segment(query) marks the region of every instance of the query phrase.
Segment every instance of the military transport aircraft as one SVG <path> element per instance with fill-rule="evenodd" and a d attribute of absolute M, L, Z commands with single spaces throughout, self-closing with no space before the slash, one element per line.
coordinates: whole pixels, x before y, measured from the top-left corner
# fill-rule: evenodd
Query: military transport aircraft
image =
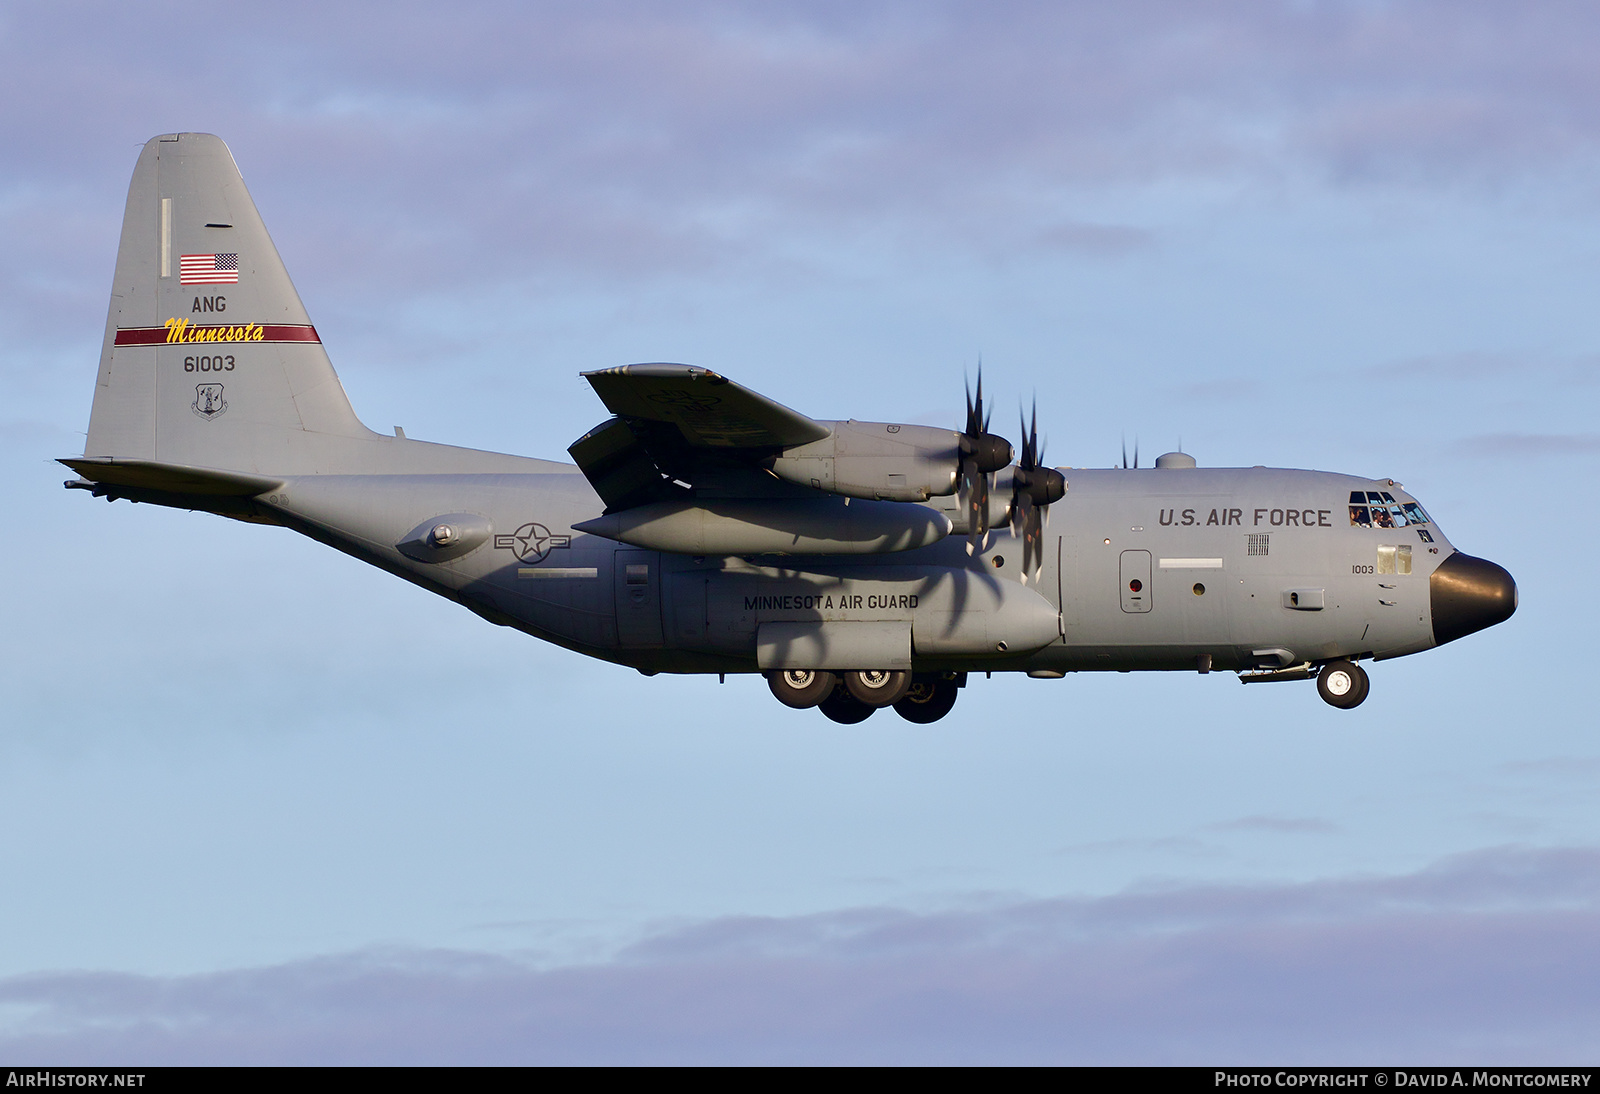
<path fill-rule="evenodd" d="M 1019 451 L 989 428 L 980 378 L 961 431 L 909 424 L 813 419 L 701 367 L 643 363 L 583 374 L 611 415 L 569 446 L 575 465 L 375 434 L 358 421 L 225 144 L 215 136 L 185 133 L 154 137 L 143 149 L 131 182 L 84 455 L 60 461 L 81 475 L 68 488 L 290 528 L 456 601 L 491 622 L 648 673 L 762 673 L 779 702 L 852 724 L 887 706 L 921 724 L 946 715 L 972 673 L 1017 672 L 1052 679 L 1073 671 L 1233 670 L 1246 682 L 1310 680 L 1332 706 L 1357 707 L 1370 686 L 1361 662 L 1416 653 L 1508 619 L 1518 603 L 1515 582 L 1501 566 L 1458 552 L 1424 509 L 1393 480 L 1279 468 L 1202 469 L 1185 453 L 1166 453 L 1153 468 L 1046 468 L 1032 422 L 1025 425 Z"/>

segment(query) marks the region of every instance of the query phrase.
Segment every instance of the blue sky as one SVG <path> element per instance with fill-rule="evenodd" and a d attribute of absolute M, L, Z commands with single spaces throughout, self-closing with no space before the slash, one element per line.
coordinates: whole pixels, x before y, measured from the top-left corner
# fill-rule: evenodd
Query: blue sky
<path fill-rule="evenodd" d="M 1150 1061 L 1593 1060 L 1600 977 L 1600 759 L 1587 670 L 1600 385 L 1600 129 L 1593 64 L 1600 18 L 1583 4 L 1263 3 L 280 5 L 252 16 L 204 5 L 0 5 L 0 112 L 14 152 L 0 163 L 0 484 L 9 517 L 0 590 L 0 1054 L 43 1060 L 909 1060 Z M 227 139 L 358 411 L 372 428 L 550 458 L 605 415 L 577 372 L 642 359 L 704 364 L 813 415 L 956 424 L 963 376 L 980 358 L 1002 408 L 1036 395 L 1053 462 L 1110 466 L 1125 436 L 1149 457 L 1182 443 L 1203 464 L 1313 467 L 1401 479 L 1463 549 L 1507 565 L 1523 595 L 1511 622 L 1438 651 L 1373 667 L 1373 697 L 1356 712 L 1332 711 L 1305 685 L 1242 689 L 1227 675 L 976 681 L 953 716 L 930 728 L 881 717 L 851 728 L 778 707 L 758 680 L 652 679 L 540 645 L 287 532 L 67 493 L 55 457 L 80 452 L 127 179 L 143 140 L 179 128 Z"/>

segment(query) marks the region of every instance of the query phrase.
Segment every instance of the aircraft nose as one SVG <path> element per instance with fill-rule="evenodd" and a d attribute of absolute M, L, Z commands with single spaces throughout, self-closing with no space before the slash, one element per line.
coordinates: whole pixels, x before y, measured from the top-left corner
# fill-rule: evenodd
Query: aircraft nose
<path fill-rule="evenodd" d="M 1430 577 L 1430 596 L 1433 630 L 1436 643 L 1441 645 L 1508 619 L 1517 608 L 1518 594 L 1514 580 L 1506 569 L 1490 561 L 1457 552 L 1447 557 Z"/>

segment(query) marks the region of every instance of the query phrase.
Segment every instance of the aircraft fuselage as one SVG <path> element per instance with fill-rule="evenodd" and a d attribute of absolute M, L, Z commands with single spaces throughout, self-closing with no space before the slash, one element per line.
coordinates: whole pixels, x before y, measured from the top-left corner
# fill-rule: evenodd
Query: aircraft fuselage
<path fill-rule="evenodd" d="M 1090 670 L 1237 670 L 1248 680 L 1314 679 L 1325 701 L 1348 709 L 1364 700 L 1369 682 L 1357 661 L 1410 654 L 1506 619 L 1516 607 L 1515 583 L 1501 567 L 1457 552 L 1419 506 L 1392 481 L 1307 471 L 1199 468 L 1181 452 L 1162 457 L 1154 469 L 1081 470 L 1043 466 L 1036 416 L 1013 442 L 989 430 L 981 376 L 960 430 L 907 423 L 815 419 L 705 368 L 664 362 L 625 365 L 582 374 L 611 415 L 568 446 L 574 465 L 379 435 L 358 419 L 225 144 L 213 135 L 174 132 L 146 142 L 131 179 L 83 455 L 61 460 L 80 475 L 70 488 L 289 527 L 459 602 L 492 622 L 648 673 L 762 673 L 778 701 L 851 724 L 888 705 L 914 723 L 943 718 L 972 672 L 1019 671 L 1048 676 Z"/>
<path fill-rule="evenodd" d="M 1389 658 L 1435 646 L 1429 578 L 1455 550 L 1435 523 L 1387 527 L 1351 523 L 1351 491 L 1386 491 L 1402 506 L 1414 500 L 1391 481 L 1320 472 L 1271 469 L 1062 469 L 1070 489 L 1052 509 L 1041 573 L 1023 582 L 1018 541 L 1004 527 L 990 534 L 987 548 L 969 557 L 963 536 L 917 550 L 870 556 L 687 556 L 640 550 L 573 529 L 604 507 L 577 469 L 529 460 L 534 474 L 299 476 L 257 502 L 261 519 L 288 525 L 451 598 L 493 620 L 573 649 L 651 672 L 751 672 L 763 669 L 757 640 L 766 625 L 820 621 L 909 625 L 911 669 L 922 671 L 1197 669 L 1251 669 L 1344 658 Z M 455 557 L 429 559 L 402 545 L 436 525 L 478 517 L 477 542 Z"/>

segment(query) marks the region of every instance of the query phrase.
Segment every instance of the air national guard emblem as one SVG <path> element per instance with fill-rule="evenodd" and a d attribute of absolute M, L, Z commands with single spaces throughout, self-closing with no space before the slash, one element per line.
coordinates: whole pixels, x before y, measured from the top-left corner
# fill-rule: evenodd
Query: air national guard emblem
<path fill-rule="evenodd" d="M 214 419 L 226 411 L 228 405 L 223 398 L 223 385 L 215 383 L 197 384 L 197 397 L 191 408 L 197 415 L 207 420 Z"/>

